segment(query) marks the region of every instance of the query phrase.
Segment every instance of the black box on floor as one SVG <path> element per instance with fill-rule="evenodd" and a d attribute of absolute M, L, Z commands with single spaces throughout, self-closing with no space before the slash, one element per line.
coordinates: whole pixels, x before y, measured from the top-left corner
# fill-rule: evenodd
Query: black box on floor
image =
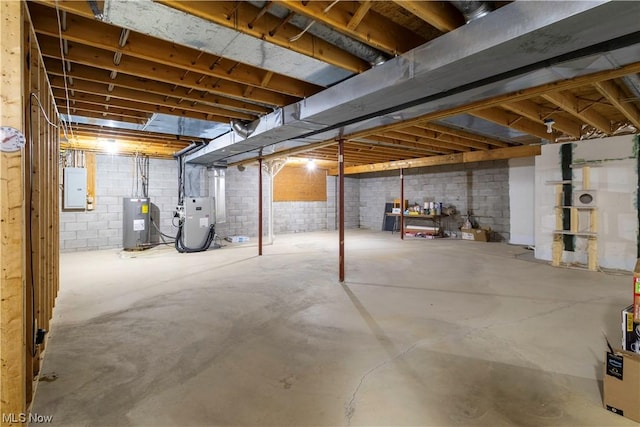
<path fill-rule="evenodd" d="M 615 353 L 607 352 L 605 357 L 604 386 L 604 405 L 607 410 L 640 423 L 640 355 L 622 350 L 616 350 Z"/>
<path fill-rule="evenodd" d="M 640 354 L 640 322 L 634 321 L 634 306 L 630 305 L 622 311 L 622 349 L 628 351 Z"/>

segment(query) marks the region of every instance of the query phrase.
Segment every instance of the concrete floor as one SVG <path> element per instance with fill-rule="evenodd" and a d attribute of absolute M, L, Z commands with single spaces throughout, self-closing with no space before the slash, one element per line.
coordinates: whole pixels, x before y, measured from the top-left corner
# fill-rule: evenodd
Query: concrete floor
<path fill-rule="evenodd" d="M 194 254 L 180 254 L 166 247 L 126 256 L 115 250 L 66 254 L 61 256 L 61 289 L 33 412 L 53 416 L 53 425 L 129 426 L 275 425 L 280 426 L 407 425 L 456 426 L 460 425 L 593 426 L 637 425 L 631 421 L 603 410 L 601 400 L 604 333 L 617 345 L 620 341 L 620 310 L 629 303 L 632 282 L 630 274 L 598 273 L 557 268 L 533 260 L 530 251 L 518 246 L 444 239 L 400 241 L 397 234 L 356 230 L 346 232 L 346 284 L 337 283 L 338 233 L 324 232 L 281 236 L 258 257 L 255 245 L 236 246 Z"/>

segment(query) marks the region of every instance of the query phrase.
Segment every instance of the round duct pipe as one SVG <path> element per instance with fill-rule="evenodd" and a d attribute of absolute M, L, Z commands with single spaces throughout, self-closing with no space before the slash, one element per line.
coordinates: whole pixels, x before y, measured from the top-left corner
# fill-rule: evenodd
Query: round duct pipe
<path fill-rule="evenodd" d="M 491 5 L 485 2 L 480 1 L 464 0 L 451 0 L 450 3 L 458 9 L 463 15 L 465 19 L 466 23 L 468 23 L 484 16 L 491 12 L 493 9 Z"/>

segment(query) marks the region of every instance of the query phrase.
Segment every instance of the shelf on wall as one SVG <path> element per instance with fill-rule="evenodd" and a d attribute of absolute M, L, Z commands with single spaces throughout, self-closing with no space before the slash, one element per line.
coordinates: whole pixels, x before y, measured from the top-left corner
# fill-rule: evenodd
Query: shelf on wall
<path fill-rule="evenodd" d="M 594 237 L 598 236 L 596 232 L 580 231 L 575 232 L 568 230 L 554 230 L 553 233 L 555 234 L 568 235 L 572 235 L 586 237 Z"/>
<path fill-rule="evenodd" d="M 561 206 L 554 206 L 554 208 L 569 209 L 588 210 L 595 210 L 598 208 L 594 206 L 567 206 L 563 205 Z"/>
<path fill-rule="evenodd" d="M 545 184 L 550 185 L 567 184 L 572 184 L 572 180 L 563 180 L 561 181 L 546 181 Z"/>

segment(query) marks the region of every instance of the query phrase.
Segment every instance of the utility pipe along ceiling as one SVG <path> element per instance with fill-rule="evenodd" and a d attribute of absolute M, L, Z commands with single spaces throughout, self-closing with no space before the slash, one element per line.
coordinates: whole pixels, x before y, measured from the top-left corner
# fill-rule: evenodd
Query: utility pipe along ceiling
<path fill-rule="evenodd" d="M 27 3 L 60 115 L 67 124 L 61 139 L 64 148 L 101 151 L 115 139 L 121 152 L 167 157 L 194 142 L 208 142 L 206 148 L 189 156 L 187 161 L 209 165 L 237 165 L 263 158 L 301 157 L 337 161 L 336 139 L 345 139 L 344 165 L 358 171 L 367 165 L 434 157 L 501 153 L 501 158 L 531 154 L 516 147 L 638 133 L 640 129 L 640 7 L 640 2 L 589 2 L 351 1 L 115 1 L 37 1 Z"/>

